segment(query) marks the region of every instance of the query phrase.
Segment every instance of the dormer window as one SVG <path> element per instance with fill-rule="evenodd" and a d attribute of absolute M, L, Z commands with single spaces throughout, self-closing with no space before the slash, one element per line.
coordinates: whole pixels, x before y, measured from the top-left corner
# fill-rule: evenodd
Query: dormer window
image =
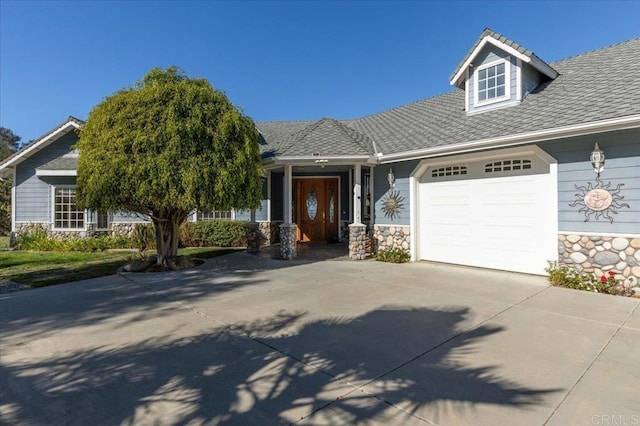
<path fill-rule="evenodd" d="M 472 48 L 463 59 L 451 76 L 450 84 L 465 91 L 465 111 L 470 115 L 507 107 L 516 106 L 522 102 L 528 93 L 543 82 L 555 79 L 559 74 L 551 67 L 526 48 L 489 29 L 485 29 Z"/>
<path fill-rule="evenodd" d="M 474 73 L 476 91 L 475 92 L 475 106 L 502 101 L 510 97 L 510 61 L 506 58 L 483 65 L 477 68 Z"/>

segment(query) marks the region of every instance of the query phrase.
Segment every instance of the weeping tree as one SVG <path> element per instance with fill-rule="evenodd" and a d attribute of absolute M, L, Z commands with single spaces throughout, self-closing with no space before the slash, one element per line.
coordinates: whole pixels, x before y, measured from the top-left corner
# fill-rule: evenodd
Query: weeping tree
<path fill-rule="evenodd" d="M 154 68 L 131 88 L 123 89 L 105 99 L 93 109 L 81 131 L 76 147 L 80 153 L 77 170 L 77 201 L 81 207 L 94 210 L 132 212 L 150 218 L 155 228 L 158 263 L 166 266 L 169 260 L 177 255 L 179 240 L 179 228 L 193 210 L 201 211 L 257 208 L 260 204 L 261 192 L 261 161 L 259 151 L 257 130 L 252 120 L 235 108 L 224 94 L 214 89 L 205 79 L 189 78 L 173 66 L 167 69 Z"/>

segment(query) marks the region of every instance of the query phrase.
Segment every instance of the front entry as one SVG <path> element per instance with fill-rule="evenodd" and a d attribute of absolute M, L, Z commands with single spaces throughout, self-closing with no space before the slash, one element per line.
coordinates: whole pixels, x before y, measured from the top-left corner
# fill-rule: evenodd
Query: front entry
<path fill-rule="evenodd" d="M 295 180 L 294 201 L 294 222 L 298 224 L 297 241 L 331 242 L 338 241 L 338 214 L 339 210 L 338 197 L 338 178 L 303 178 Z"/>

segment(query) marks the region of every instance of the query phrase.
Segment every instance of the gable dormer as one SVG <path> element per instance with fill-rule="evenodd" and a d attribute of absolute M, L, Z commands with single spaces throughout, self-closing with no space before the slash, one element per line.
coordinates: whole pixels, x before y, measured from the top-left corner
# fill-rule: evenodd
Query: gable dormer
<path fill-rule="evenodd" d="M 450 84 L 465 90 L 465 109 L 468 114 L 478 113 L 494 109 L 517 105 L 537 86 L 546 81 L 555 79 L 558 75 L 555 70 L 527 49 L 497 33 L 487 28 L 483 32 L 474 45 L 451 76 Z"/>

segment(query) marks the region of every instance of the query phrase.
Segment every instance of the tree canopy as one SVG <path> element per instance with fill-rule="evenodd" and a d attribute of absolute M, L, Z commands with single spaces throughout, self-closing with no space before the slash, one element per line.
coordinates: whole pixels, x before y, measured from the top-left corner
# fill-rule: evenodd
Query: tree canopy
<path fill-rule="evenodd" d="M 19 148 L 19 144 L 21 137 L 17 136 L 12 130 L 4 127 L 0 127 L 0 161 L 1 161 L 13 154 Z"/>
<path fill-rule="evenodd" d="M 178 227 L 193 210 L 201 211 L 257 208 L 260 204 L 262 181 L 257 129 L 253 121 L 235 108 L 223 93 L 214 89 L 205 79 L 189 78 L 176 68 L 172 67 L 167 69 L 154 68 L 131 88 L 123 89 L 105 99 L 93 109 L 81 131 L 76 147 L 79 151 L 77 199 L 81 207 L 104 211 L 130 211 L 150 217 L 155 226 L 158 245 L 159 263 L 177 254 Z"/>
<path fill-rule="evenodd" d="M 8 233 L 11 228 L 11 183 L 9 179 L 0 179 L 0 235 Z M 15 152 L 19 147 L 19 143 L 22 137 L 15 135 L 13 131 L 4 127 L 0 127 L 0 162 L 4 160 Z"/>

